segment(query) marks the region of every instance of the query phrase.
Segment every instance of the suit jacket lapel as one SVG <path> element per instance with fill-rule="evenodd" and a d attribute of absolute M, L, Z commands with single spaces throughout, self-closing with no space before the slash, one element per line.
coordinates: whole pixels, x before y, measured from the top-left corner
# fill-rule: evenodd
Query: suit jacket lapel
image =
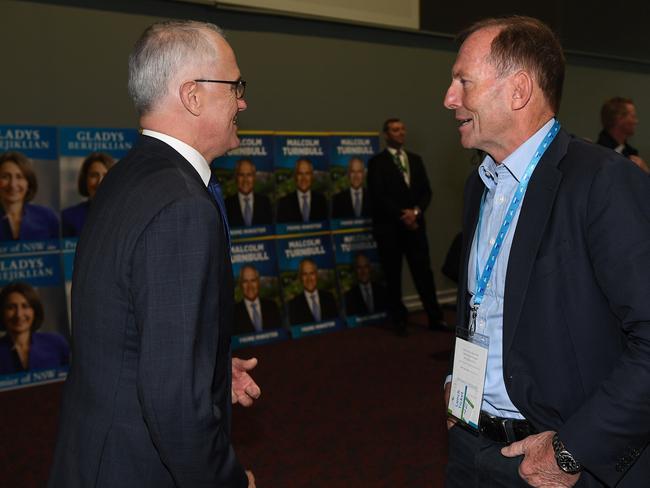
<path fill-rule="evenodd" d="M 566 153 L 570 137 L 565 131 L 561 130 L 540 161 L 532 176 L 523 201 L 510 252 L 506 277 L 503 317 L 503 355 L 506 356 L 512 344 L 527 291 L 530 277 L 562 177 L 562 173 L 557 166 Z"/>

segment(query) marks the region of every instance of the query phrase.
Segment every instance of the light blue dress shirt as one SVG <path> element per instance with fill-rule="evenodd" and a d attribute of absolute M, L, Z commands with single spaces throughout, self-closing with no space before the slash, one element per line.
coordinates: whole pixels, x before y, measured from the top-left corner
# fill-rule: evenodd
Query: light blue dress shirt
<path fill-rule="evenodd" d="M 501 164 L 497 164 L 488 154 L 478 169 L 479 174 L 487 189 L 479 228 L 475 234 L 470 253 L 468 269 L 468 290 L 473 297 L 476 289 L 477 275 L 482 272 L 513 196 L 526 169 L 543 139 L 551 128 L 555 120 L 551 119 L 539 130 L 504 160 Z M 503 374 L 503 310 L 505 283 L 509 254 L 523 201 L 518 209 L 503 243 L 476 318 L 476 332 L 488 336 L 490 340 L 482 409 L 488 413 L 501 417 L 514 418 L 523 418 L 508 396 L 505 386 Z"/>

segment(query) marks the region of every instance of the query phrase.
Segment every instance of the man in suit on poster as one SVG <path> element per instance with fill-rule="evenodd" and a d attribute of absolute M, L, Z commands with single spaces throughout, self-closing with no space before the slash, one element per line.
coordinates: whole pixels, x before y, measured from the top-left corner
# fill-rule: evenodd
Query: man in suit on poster
<path fill-rule="evenodd" d="M 650 477 L 650 344 L 650 182 L 638 168 L 618 154 L 564 132 L 556 118 L 560 103 L 565 67 L 563 51 L 555 34 L 538 19 L 517 16 L 479 21 L 464 32 L 443 105 L 454 112 L 463 147 L 481 149 L 487 156 L 466 183 L 459 302 L 459 326 L 489 338 L 483 394 L 477 436 L 456 425 L 450 429 L 446 487 L 484 486 L 477 480 L 492 480 L 489 486 L 582 487 L 645 487 Z M 465 347 L 465 336 L 456 338 L 456 348 Z M 451 388 L 446 384 L 447 405 Z"/>
<path fill-rule="evenodd" d="M 406 130 L 404 123 L 400 119 L 392 118 L 385 121 L 383 127 L 386 148 L 371 158 L 368 164 L 368 187 L 370 195 L 374 237 L 377 243 L 381 264 L 386 277 L 388 289 L 388 312 L 398 335 L 405 335 L 407 310 L 402 301 L 402 258 L 406 257 L 412 277 L 428 319 L 430 330 L 447 330 L 436 295 L 436 289 L 430 261 L 424 214 L 431 200 L 432 194 L 424 164 L 420 156 L 404 149 Z"/>
<path fill-rule="evenodd" d="M 333 295 L 327 291 L 318 289 L 318 269 L 316 263 L 312 260 L 307 258 L 301 261 L 299 268 L 299 279 L 304 290 L 289 301 L 289 318 L 291 326 L 305 323 L 318 322 L 334 319 L 338 317 L 338 307 L 335 299 Z"/>
<path fill-rule="evenodd" d="M 253 225 L 268 225 L 272 223 L 272 213 L 270 200 L 267 196 L 254 191 L 256 172 L 256 168 L 253 162 L 249 159 L 241 159 L 236 162 L 234 174 L 238 189 L 237 193 L 228 197 L 225 201 L 229 224 L 233 227 L 249 227 Z"/>
<path fill-rule="evenodd" d="M 332 199 L 332 218 L 336 219 L 357 218 L 367 218 L 369 215 L 368 193 L 363 186 L 365 175 L 364 161 L 357 157 L 352 157 L 348 163 L 347 175 L 350 187 L 334 195 Z"/>
<path fill-rule="evenodd" d="M 346 315 L 350 316 L 359 315 L 366 315 L 385 310 L 386 296 L 386 291 L 383 285 L 371 281 L 371 265 L 370 261 L 364 253 L 359 253 L 355 256 L 353 265 L 355 273 L 357 284 L 345 293 L 345 299 Z"/>
<path fill-rule="evenodd" d="M 314 175 L 313 164 L 308 158 L 301 158 L 296 161 L 294 175 L 296 190 L 280 198 L 278 202 L 277 221 L 282 223 L 299 222 L 322 221 L 327 219 L 327 198 L 321 193 L 311 189 Z"/>
<path fill-rule="evenodd" d="M 280 328 L 281 324 L 281 317 L 276 303 L 272 300 L 259 297 L 260 279 L 258 270 L 254 266 L 246 265 L 241 268 L 239 280 L 243 298 L 235 304 L 234 319 L 234 335 L 260 332 L 264 329 Z"/>
<path fill-rule="evenodd" d="M 151 25 L 138 40 L 129 59 L 129 91 L 139 114 L 143 134 L 130 152 L 109 173 L 98 190 L 77 247 L 72 290 L 73 363 L 64 388 L 58 438 L 49 484 L 51 488 L 112 487 L 254 487 L 254 477 L 240 466 L 230 441 L 230 401 L 249 405 L 260 391 L 246 372 L 256 361 L 230 360 L 233 288 L 227 221 L 218 183 L 212 178 L 208 162 L 238 146 L 236 116 L 246 108 L 243 83 L 234 53 L 217 26 L 195 21 L 169 21 Z"/>

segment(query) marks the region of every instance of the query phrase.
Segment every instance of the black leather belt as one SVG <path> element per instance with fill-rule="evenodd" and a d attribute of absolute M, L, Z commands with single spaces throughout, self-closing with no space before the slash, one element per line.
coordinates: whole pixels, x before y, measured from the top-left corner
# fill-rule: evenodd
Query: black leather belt
<path fill-rule="evenodd" d="M 481 434 L 487 438 L 493 441 L 507 444 L 521 440 L 537 432 L 529 421 L 520 419 L 513 419 L 497 417 L 491 415 L 485 412 L 481 411 L 479 421 L 479 429 Z"/>

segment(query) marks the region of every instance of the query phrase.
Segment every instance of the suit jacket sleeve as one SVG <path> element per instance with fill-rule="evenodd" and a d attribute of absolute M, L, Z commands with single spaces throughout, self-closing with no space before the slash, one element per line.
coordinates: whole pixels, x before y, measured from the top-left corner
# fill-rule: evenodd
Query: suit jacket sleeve
<path fill-rule="evenodd" d="M 217 347 L 218 343 L 229 339 L 228 326 L 222 322 L 224 315 L 219 309 L 218 289 L 205 289 L 206 274 L 217 272 L 221 277 L 225 272 L 223 254 L 227 252 L 220 215 L 210 200 L 199 195 L 180 199 L 167 206 L 154 218 L 140 237 L 133 259 L 133 302 L 141 347 L 137 377 L 138 394 L 147 428 L 163 462 L 179 487 L 214 486 L 247 487 L 246 475 L 235 456 L 229 437 L 230 360 L 227 349 Z"/>
<path fill-rule="evenodd" d="M 594 178 L 585 210 L 586 244 L 598 283 L 609 302 L 610 308 L 619 320 L 627 339 L 627 346 L 611 373 L 575 414 L 558 430 L 560 438 L 581 463 L 610 486 L 615 486 L 650 440 L 650 299 L 650 198 L 650 185 L 647 178 L 631 165 L 620 163 L 604 165 Z M 587 348 L 590 340 L 598 340 L 597 330 L 592 337 L 583 337 Z"/>

